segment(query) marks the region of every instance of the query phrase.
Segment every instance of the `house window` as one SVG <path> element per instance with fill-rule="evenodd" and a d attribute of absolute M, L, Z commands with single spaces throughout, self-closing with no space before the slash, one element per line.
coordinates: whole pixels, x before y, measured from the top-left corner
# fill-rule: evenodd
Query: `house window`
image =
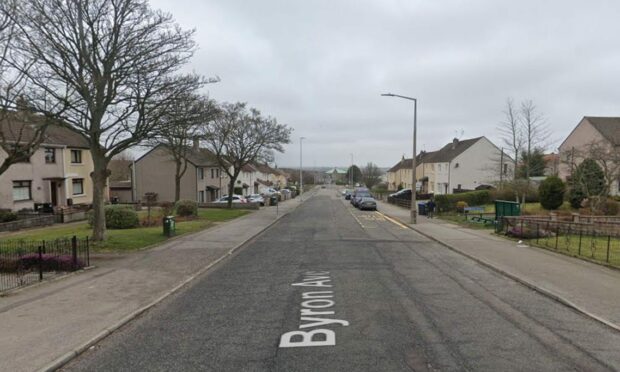
<path fill-rule="evenodd" d="M 19 201 L 30 200 L 32 199 L 31 188 L 31 181 L 13 181 L 13 201 Z"/>
<path fill-rule="evenodd" d="M 46 148 L 44 149 L 45 159 L 45 163 L 47 164 L 51 164 L 56 163 L 55 154 L 55 149 L 53 148 Z"/>
<path fill-rule="evenodd" d="M 215 177 L 215 169 L 213 168 L 211 168 L 211 179 L 214 179 Z"/>
<path fill-rule="evenodd" d="M 73 179 L 72 182 L 72 194 L 75 195 L 80 195 L 84 194 L 83 179 Z"/>
<path fill-rule="evenodd" d="M 199 191 L 199 201 L 200 203 L 204 203 L 205 201 L 205 192 L 203 191 Z"/>
<path fill-rule="evenodd" d="M 440 171 L 441 173 L 442 168 L 441 164 L 438 164 L 438 171 Z"/>
<path fill-rule="evenodd" d="M 200 180 L 204 179 L 204 168 L 198 168 L 198 176 Z"/>
<path fill-rule="evenodd" d="M 216 169 L 216 177 L 219 178 L 220 176 L 220 169 Z"/>
<path fill-rule="evenodd" d="M 71 163 L 74 164 L 81 164 L 82 162 L 82 150 L 71 150 Z"/>
<path fill-rule="evenodd" d="M 503 172 L 505 176 L 508 172 L 508 164 L 503 164 Z"/>

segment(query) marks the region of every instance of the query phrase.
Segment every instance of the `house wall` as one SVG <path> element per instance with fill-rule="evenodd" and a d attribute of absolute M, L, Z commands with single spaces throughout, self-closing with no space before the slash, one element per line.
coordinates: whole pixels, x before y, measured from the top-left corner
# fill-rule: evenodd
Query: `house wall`
<path fill-rule="evenodd" d="M 577 166 L 582 160 L 577 156 L 572 160 L 573 148 L 577 152 L 582 151 L 589 143 L 603 141 L 607 142 L 603 136 L 584 118 L 569 135 L 559 148 L 559 154 L 560 158 L 559 163 L 559 176 L 565 181 L 570 174 L 570 164 L 574 162 Z"/>
<path fill-rule="evenodd" d="M 204 171 L 204 179 L 199 179 L 199 173 L 197 173 L 197 192 L 204 191 L 205 197 L 205 202 L 210 202 L 215 200 L 226 194 L 229 181 L 229 179 L 225 171 L 220 169 L 219 176 L 216 171 L 220 168 L 216 166 L 207 166 L 202 168 Z M 210 186 L 218 189 L 219 190 L 212 192 L 206 188 Z M 195 200 L 200 201 L 197 194 Z"/>
<path fill-rule="evenodd" d="M 64 169 L 65 169 L 64 194 L 64 199 L 72 199 L 73 204 L 92 204 L 93 196 L 93 186 L 92 179 L 90 175 L 94 170 L 94 166 L 91 153 L 88 149 L 65 148 L 63 151 Z M 83 193 L 76 195 L 73 194 L 73 179 L 83 179 Z M 71 163 L 71 150 L 81 150 L 82 162 L 78 164 Z M 106 191 L 106 198 L 108 194 Z"/>
<path fill-rule="evenodd" d="M 174 203 L 175 185 L 174 187 L 175 163 L 171 156 L 166 150 L 161 147 L 157 147 L 135 162 L 136 190 L 136 195 L 139 200 L 143 200 L 146 192 L 154 192 L 158 194 L 158 202 L 168 201 Z M 181 199 L 197 200 L 197 180 L 196 167 L 192 164 L 188 162 L 188 167 L 181 180 L 181 189 L 180 195 Z"/>
<path fill-rule="evenodd" d="M 56 147 L 56 163 L 48 164 L 45 163 L 45 157 L 43 148 L 38 149 L 31 158 L 29 163 L 20 163 L 14 164 L 5 172 L 0 177 L 0 209 L 6 209 L 17 210 L 25 208 L 34 209 L 34 203 L 44 203 L 51 202 L 51 198 L 50 181 L 43 178 L 63 178 L 63 173 L 62 148 Z M 13 181 L 31 181 L 31 190 L 32 200 L 13 202 Z M 6 158 L 7 154 L 0 148 L 0 162 Z M 61 187 L 57 195 L 64 195 L 64 187 L 61 182 Z"/>
<path fill-rule="evenodd" d="M 484 137 L 478 141 L 450 162 L 450 179 L 449 194 L 460 185 L 462 189 L 474 189 L 481 185 L 493 185 L 499 182 L 500 178 L 499 160 L 501 155 L 501 150 Z M 508 164 L 509 172 L 511 175 L 513 165 L 508 158 L 504 164 Z"/>

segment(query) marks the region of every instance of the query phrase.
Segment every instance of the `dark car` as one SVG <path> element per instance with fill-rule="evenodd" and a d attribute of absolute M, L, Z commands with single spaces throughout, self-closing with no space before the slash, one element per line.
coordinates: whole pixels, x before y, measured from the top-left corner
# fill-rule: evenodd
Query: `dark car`
<path fill-rule="evenodd" d="M 390 198 L 401 199 L 407 199 L 407 200 L 411 199 L 412 194 L 411 193 L 411 189 L 409 188 L 405 188 L 407 189 L 403 189 L 395 193 L 389 195 Z"/>
<path fill-rule="evenodd" d="M 345 198 L 345 200 L 350 200 L 352 195 L 352 191 L 350 190 L 345 190 L 344 196 Z"/>
<path fill-rule="evenodd" d="M 357 205 L 360 210 L 377 210 L 377 206 L 376 201 L 372 196 L 368 197 L 361 197 Z"/>
<path fill-rule="evenodd" d="M 359 207 L 358 204 L 362 197 L 372 197 L 372 196 L 367 188 L 356 188 L 353 193 L 352 197 L 351 198 L 351 204 L 355 206 L 355 207 Z"/>

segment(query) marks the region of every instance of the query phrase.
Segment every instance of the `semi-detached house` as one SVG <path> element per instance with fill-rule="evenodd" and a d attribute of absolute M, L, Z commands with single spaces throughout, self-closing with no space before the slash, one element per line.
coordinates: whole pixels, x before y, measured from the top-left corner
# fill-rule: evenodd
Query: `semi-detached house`
<path fill-rule="evenodd" d="M 206 149 L 200 148 L 196 145 L 187 150 L 187 169 L 181 179 L 180 198 L 201 202 L 212 202 L 227 193 L 227 187 L 229 179 L 225 171 L 220 167 L 214 154 Z M 158 145 L 137 159 L 132 166 L 136 168 L 133 170 L 134 184 L 134 192 L 136 200 L 143 200 L 146 193 L 157 193 L 159 202 L 173 202 L 175 198 L 175 174 L 176 164 L 170 152 L 162 145 Z"/>
<path fill-rule="evenodd" d="M 449 194 L 463 190 L 471 190 L 494 185 L 499 182 L 502 178 L 512 174 L 512 160 L 484 136 L 465 140 L 455 139 L 438 150 L 431 152 L 421 152 L 416 159 L 416 175 L 418 187 L 422 193 L 443 194 Z M 411 159 L 403 159 L 388 171 L 388 184 L 391 190 L 395 190 L 400 186 L 404 188 L 410 188 L 412 183 L 411 166 Z"/>
<path fill-rule="evenodd" d="M 82 136 L 63 127 L 55 126 L 49 126 L 46 131 L 43 142 L 27 162 L 14 164 L 0 176 L 0 209 L 18 210 L 23 209 L 33 209 L 36 203 L 48 203 L 57 208 L 80 204 L 92 204 L 92 181 L 90 175 L 94 168 L 92 159 L 88 144 Z M 2 122 L 0 128 L 10 142 L 11 135 L 20 131 L 24 124 L 13 122 Z M 7 156 L 6 152 L 0 149 L 0 162 Z M 25 136 L 32 136 L 34 131 L 23 131 Z M 21 137 L 26 143 L 31 138 Z"/>

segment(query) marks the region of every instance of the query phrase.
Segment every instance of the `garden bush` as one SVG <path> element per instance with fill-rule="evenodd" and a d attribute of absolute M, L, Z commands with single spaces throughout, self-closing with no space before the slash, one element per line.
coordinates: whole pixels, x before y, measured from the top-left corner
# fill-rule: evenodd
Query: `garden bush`
<path fill-rule="evenodd" d="M 4 210 L 0 210 L 0 223 L 9 222 L 17 220 L 18 217 L 17 214 L 11 211 Z"/>
<path fill-rule="evenodd" d="M 464 209 L 468 207 L 468 204 L 464 201 L 458 201 L 456 205 L 456 208 L 457 212 L 462 213 L 464 212 Z"/>
<path fill-rule="evenodd" d="M 127 229 L 134 228 L 139 226 L 139 220 L 138 215 L 133 208 L 123 205 L 111 205 L 105 207 L 105 211 L 106 227 L 110 229 Z M 88 222 L 91 227 L 93 225 L 94 219 L 93 212 L 92 210 L 88 212 Z"/>
<path fill-rule="evenodd" d="M 559 208 L 563 203 L 564 199 L 564 195 L 566 188 L 564 183 L 559 177 L 555 176 L 550 176 L 541 182 L 539 188 L 540 202 L 543 208 L 550 210 L 554 210 Z"/>
<path fill-rule="evenodd" d="M 172 215 L 174 212 L 175 207 L 174 203 L 170 202 L 164 202 L 160 203 L 161 212 L 161 216 L 163 217 Z"/>
<path fill-rule="evenodd" d="M 176 214 L 179 216 L 197 216 L 198 212 L 197 203 L 191 200 L 179 200 L 176 204 L 175 206 L 176 210 Z"/>
<path fill-rule="evenodd" d="M 469 206 L 480 206 L 486 204 L 491 203 L 491 193 L 487 190 L 483 190 L 479 191 L 475 191 L 456 194 L 442 195 L 437 195 L 434 197 L 438 211 L 443 212 L 455 211 L 457 207 L 457 202 L 461 201 L 466 203 Z"/>
<path fill-rule="evenodd" d="M 73 260 L 71 255 L 62 255 L 42 254 L 40 259 L 38 253 L 32 253 L 20 257 L 19 262 L 24 270 L 38 270 L 40 261 L 43 271 L 71 271 L 75 269 L 83 268 L 86 265 L 79 259 L 76 260 L 76 267 L 73 267 Z"/>

